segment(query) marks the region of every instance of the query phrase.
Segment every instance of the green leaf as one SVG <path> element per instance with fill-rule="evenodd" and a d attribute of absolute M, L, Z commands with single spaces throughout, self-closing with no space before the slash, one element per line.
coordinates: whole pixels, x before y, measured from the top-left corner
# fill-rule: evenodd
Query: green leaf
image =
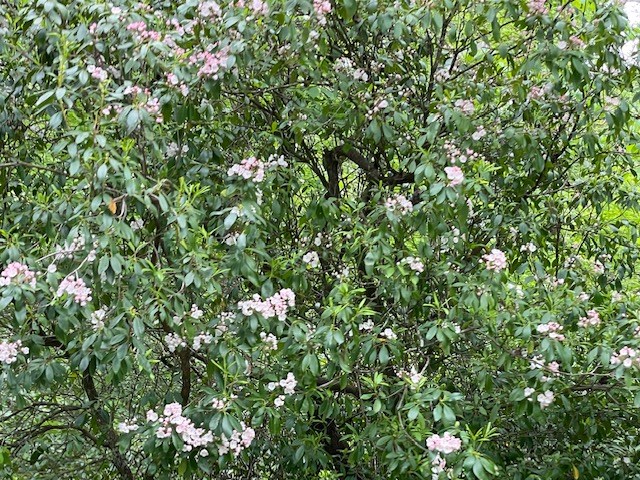
<path fill-rule="evenodd" d="M 344 12 L 341 16 L 346 20 L 351 20 L 355 14 L 357 10 L 357 0 L 344 0 L 343 7 L 344 5 Z"/>
<path fill-rule="evenodd" d="M 411 421 L 415 420 L 418 416 L 420 412 L 420 410 L 418 406 L 416 405 L 411 408 L 408 413 L 408 417 L 409 421 Z"/>
<path fill-rule="evenodd" d="M 142 337 L 145 331 L 145 327 L 143 319 L 140 317 L 135 317 L 133 321 L 133 327 L 134 335 L 137 337 Z"/>

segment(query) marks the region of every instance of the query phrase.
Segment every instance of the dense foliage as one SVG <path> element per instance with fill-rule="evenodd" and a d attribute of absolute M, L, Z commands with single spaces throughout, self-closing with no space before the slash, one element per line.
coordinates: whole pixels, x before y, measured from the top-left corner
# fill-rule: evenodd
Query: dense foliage
<path fill-rule="evenodd" d="M 637 164 L 638 66 L 619 52 L 632 34 L 620 4 L 578 0 L 563 3 L 541 0 L 338 0 L 134 2 L 74 0 L 9 0 L 0 3 L 0 389 L 0 472 L 9 479 L 283 479 L 636 478 L 640 473 L 640 296 L 637 292 L 638 230 L 632 214 L 638 205 Z"/>

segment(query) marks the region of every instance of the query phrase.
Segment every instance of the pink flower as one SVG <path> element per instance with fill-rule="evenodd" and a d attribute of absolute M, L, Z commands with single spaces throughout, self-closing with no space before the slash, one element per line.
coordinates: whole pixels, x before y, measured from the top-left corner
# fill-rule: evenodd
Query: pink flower
<path fill-rule="evenodd" d="M 437 451 L 446 454 L 451 453 L 460 449 L 462 444 L 460 439 L 452 435 L 446 431 L 442 437 L 436 434 L 433 435 L 426 440 L 427 448 L 431 451 Z"/>
<path fill-rule="evenodd" d="M 251 179 L 254 183 L 259 183 L 264 180 L 265 170 L 265 166 L 263 162 L 254 157 L 251 157 L 244 159 L 238 164 L 233 165 L 226 174 L 231 177 L 234 176 L 238 176 L 247 180 Z"/>
<path fill-rule="evenodd" d="M 414 207 L 411 201 L 407 199 L 404 195 L 399 194 L 395 194 L 394 196 L 388 198 L 385 202 L 385 206 L 388 211 L 395 214 L 404 215 L 408 214 L 412 212 Z"/>
<path fill-rule="evenodd" d="M 462 171 L 459 167 L 453 166 L 455 167 L 445 167 L 445 171 L 447 175 L 447 177 L 450 181 L 449 186 L 455 186 L 461 184 L 464 180 L 464 175 Z"/>
<path fill-rule="evenodd" d="M 326 25 L 326 15 L 332 11 L 332 6 L 329 0 L 313 0 L 313 7 L 320 25 Z"/>
<path fill-rule="evenodd" d="M 32 271 L 25 265 L 18 262 L 11 262 L 0 274 L 0 286 L 6 286 L 10 284 L 20 285 L 23 284 L 28 285 L 35 289 L 36 281 L 35 273 Z"/>
<path fill-rule="evenodd" d="M 528 4 L 528 7 L 531 13 L 535 15 L 536 14 L 543 15 L 548 13 L 549 11 L 547 7 L 545 5 L 545 0 L 530 0 Z"/>
<path fill-rule="evenodd" d="M 540 333 L 547 333 L 549 337 L 556 340 L 561 341 L 565 339 L 564 335 L 562 334 L 563 326 L 556 322 L 549 322 L 549 323 L 538 325 L 535 329 Z"/>
<path fill-rule="evenodd" d="M 21 340 L 17 340 L 14 342 L 1 341 L 0 346 L 0 363 L 4 363 L 8 365 L 14 363 L 17 359 L 18 353 L 29 354 L 29 347 L 22 347 L 22 343 Z"/>
<path fill-rule="evenodd" d="M 492 249 L 490 253 L 483 256 L 483 259 L 486 265 L 487 270 L 492 270 L 498 272 L 506 268 L 507 264 L 506 257 L 504 253 L 498 249 Z"/>
<path fill-rule="evenodd" d="M 401 263 L 410 265 L 409 266 L 409 268 L 418 273 L 422 273 L 424 270 L 424 264 L 420 259 L 410 256 L 402 260 Z"/>
<path fill-rule="evenodd" d="M 178 402 L 165 405 L 162 418 L 151 410 L 147 412 L 146 417 L 148 421 L 153 422 L 158 421 L 161 425 L 156 431 L 156 438 L 161 439 L 167 438 L 171 436 L 173 430 L 180 436 L 184 444 L 183 451 L 188 452 L 198 447 L 206 448 L 209 444 L 213 442 L 213 433 L 203 428 L 197 428 L 192 421 L 182 415 L 182 407 Z"/>
<path fill-rule="evenodd" d="M 107 72 L 103 69 L 100 67 L 93 65 L 88 65 L 86 70 L 90 73 L 93 78 L 98 80 L 99 82 L 103 82 L 107 80 L 108 76 Z"/>
<path fill-rule="evenodd" d="M 458 100 L 454 103 L 455 107 L 459 109 L 463 114 L 470 115 L 474 113 L 475 109 L 473 102 L 471 100 L 461 99 L 459 100 Z"/>
<path fill-rule="evenodd" d="M 285 320 L 287 313 L 289 307 L 295 306 L 295 293 L 289 289 L 282 289 L 281 291 L 263 301 L 260 298 L 256 293 L 251 300 L 242 301 L 238 303 L 238 307 L 246 317 L 259 312 L 265 319 L 276 317 L 280 320 Z"/>
<path fill-rule="evenodd" d="M 224 455 L 231 451 L 236 457 L 246 448 L 250 446 L 255 436 L 255 432 L 252 428 L 248 427 L 241 421 L 241 431 L 234 430 L 228 439 L 225 434 L 222 434 L 221 439 L 221 443 L 218 448 L 219 455 Z"/>
<path fill-rule="evenodd" d="M 263 0 L 252 0 L 250 6 L 251 10 L 257 15 L 267 15 L 269 11 L 268 5 L 267 3 L 262 1 Z"/>
<path fill-rule="evenodd" d="M 619 365 L 623 365 L 625 368 L 629 368 L 633 366 L 640 367 L 640 357 L 635 349 L 628 347 L 623 347 L 617 354 L 613 354 L 610 359 L 610 363 L 615 366 Z"/>
<path fill-rule="evenodd" d="M 578 326 L 585 328 L 592 326 L 598 326 L 601 322 L 601 318 L 600 320 L 599 313 L 595 310 L 589 310 L 586 317 L 581 317 L 578 322 Z"/>
<path fill-rule="evenodd" d="M 146 414 L 146 418 L 148 422 L 155 422 L 157 421 L 159 417 L 153 410 L 149 410 Z"/>
<path fill-rule="evenodd" d="M 69 277 L 67 277 L 60 283 L 55 296 L 60 297 L 67 294 L 73 297 L 74 302 L 79 304 L 82 306 L 86 306 L 88 302 L 92 300 L 91 291 L 86 285 L 83 279 L 77 278 L 74 280 Z"/>
<path fill-rule="evenodd" d="M 198 77 L 211 77 L 217 81 L 220 70 L 226 68 L 228 57 L 228 48 L 224 48 L 215 53 L 212 53 L 208 50 L 192 54 L 188 60 L 190 64 L 202 64 L 198 72 Z"/>
<path fill-rule="evenodd" d="M 198 5 L 198 10 L 201 15 L 205 17 L 218 17 L 222 15 L 222 11 L 218 3 L 212 0 L 208 1 L 200 2 L 199 7 Z"/>

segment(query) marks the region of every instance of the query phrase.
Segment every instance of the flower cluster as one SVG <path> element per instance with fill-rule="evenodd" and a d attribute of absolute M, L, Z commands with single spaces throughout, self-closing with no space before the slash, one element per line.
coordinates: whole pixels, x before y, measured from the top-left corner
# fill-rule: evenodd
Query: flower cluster
<path fill-rule="evenodd" d="M 261 332 L 260 335 L 260 339 L 265 343 L 265 347 L 269 350 L 277 350 L 278 346 L 278 339 L 272 334 L 271 333 L 267 334 L 265 332 Z"/>
<path fill-rule="evenodd" d="M 219 316 L 218 323 L 215 328 L 217 333 L 222 334 L 228 330 L 230 324 L 234 322 L 236 315 L 234 312 L 222 312 Z"/>
<path fill-rule="evenodd" d="M 389 340 L 396 340 L 397 338 L 397 334 L 390 328 L 386 328 L 385 330 L 380 333 L 380 336 L 387 338 Z"/>
<path fill-rule="evenodd" d="M 120 422 L 117 426 L 117 428 L 118 432 L 126 434 L 136 430 L 140 427 L 136 424 L 136 420 L 135 418 L 129 422 Z"/>
<path fill-rule="evenodd" d="M 276 157 L 272 155 L 267 163 L 263 162 L 255 157 L 251 157 L 244 159 L 239 163 L 234 165 L 228 170 L 227 175 L 231 177 L 234 176 L 238 176 L 247 180 L 251 179 L 254 183 L 261 183 L 264 179 L 265 171 L 267 168 L 279 166 L 287 168 L 288 164 L 283 157 Z"/>
<path fill-rule="evenodd" d="M 328 249 L 332 247 L 332 243 L 330 238 L 326 238 L 321 231 L 320 233 L 317 233 L 312 242 L 316 247 L 320 247 L 323 246 L 323 241 L 327 240 L 324 246 L 324 247 Z M 301 240 L 303 243 L 307 243 L 309 241 L 308 237 L 302 237 Z"/>
<path fill-rule="evenodd" d="M 35 288 L 36 284 L 36 277 L 34 272 L 30 270 L 26 265 L 18 262 L 11 262 L 0 274 L 0 286 L 6 286 L 10 284 L 17 284 L 15 285 L 25 284 Z"/>
<path fill-rule="evenodd" d="M 198 11 L 201 16 L 209 18 L 214 17 L 220 17 L 222 14 L 222 10 L 219 5 L 219 4 L 212 0 L 202 1 L 198 4 Z"/>
<path fill-rule="evenodd" d="M 640 367 L 640 357 L 635 349 L 628 347 L 622 347 L 619 352 L 612 355 L 610 359 L 610 363 L 615 366 L 619 365 L 623 365 L 625 368 L 629 368 L 633 366 Z"/>
<path fill-rule="evenodd" d="M 5 340 L 0 343 L 0 363 L 4 363 L 8 365 L 14 363 L 17 359 L 18 353 L 29 354 L 29 347 L 22 347 L 22 343 L 21 340 L 17 340 L 14 342 L 9 342 Z"/>
<path fill-rule="evenodd" d="M 148 421 L 153 422 L 159 421 L 160 425 L 156 432 L 156 437 L 162 439 L 170 437 L 174 430 L 181 438 L 184 443 L 183 451 L 188 452 L 199 447 L 205 447 L 213 441 L 213 433 L 203 428 L 196 428 L 193 422 L 182 415 L 182 406 L 178 403 L 172 403 L 164 406 L 163 416 L 159 417 L 153 410 L 148 411 L 146 417 Z"/>
<path fill-rule="evenodd" d="M 87 71 L 91 74 L 92 78 L 96 79 L 100 82 L 103 82 L 107 80 L 108 76 L 107 71 L 103 69 L 100 67 L 93 65 L 88 65 L 87 67 Z"/>
<path fill-rule="evenodd" d="M 200 319 L 204 314 L 204 313 L 196 304 L 192 304 L 190 311 L 186 314 L 188 315 L 192 318 L 196 320 Z M 182 325 L 183 321 L 183 317 L 178 315 L 173 315 L 172 319 L 175 324 L 179 326 Z"/>
<path fill-rule="evenodd" d="M 537 249 L 536 245 L 531 242 L 529 242 L 529 243 L 521 245 L 520 250 L 520 252 L 534 253 Z"/>
<path fill-rule="evenodd" d="M 226 409 L 229 405 L 230 402 L 226 399 L 222 398 L 215 398 L 213 399 L 212 399 L 210 404 L 212 409 L 218 410 L 222 410 Z M 233 395 L 232 395 L 231 399 L 233 399 L 237 398 L 237 396 Z"/>
<path fill-rule="evenodd" d="M 553 403 L 555 396 L 553 392 L 549 390 L 548 390 L 543 393 L 542 393 L 537 396 L 537 400 L 540 404 L 540 408 L 543 409 L 549 406 Z"/>
<path fill-rule="evenodd" d="M 263 301 L 260 298 L 256 293 L 251 300 L 242 301 L 238 302 L 238 308 L 241 309 L 243 315 L 249 316 L 255 313 L 260 313 L 265 319 L 276 317 L 280 320 L 285 320 L 288 308 L 295 306 L 295 293 L 289 288 L 281 290 L 277 293 Z"/>
<path fill-rule="evenodd" d="M 74 253 L 80 250 L 83 250 L 86 244 L 84 236 L 80 234 L 74 237 L 70 245 L 68 246 L 56 246 L 54 258 L 55 261 L 61 260 L 65 258 L 72 259 Z"/>
<path fill-rule="evenodd" d="M 292 395 L 295 393 L 295 389 L 297 382 L 293 373 L 289 372 L 286 378 L 283 379 L 278 382 L 270 382 L 267 384 L 267 388 L 269 391 L 273 391 L 279 386 L 284 389 L 282 395 L 278 395 L 274 401 L 274 406 L 278 408 L 284 405 L 286 395 Z"/>
<path fill-rule="evenodd" d="M 583 40 L 578 37 L 574 35 L 569 37 L 569 42 L 572 47 L 576 49 L 580 49 L 585 48 L 586 44 Z"/>
<path fill-rule="evenodd" d="M 560 365 L 555 361 L 550 362 L 546 364 L 544 359 L 540 354 L 531 358 L 530 363 L 530 370 L 544 369 L 549 372 L 555 376 L 558 376 L 560 373 Z M 546 382 L 551 380 L 551 378 L 543 374 L 540 378 L 541 381 Z"/>
<path fill-rule="evenodd" d="M 545 88 L 539 86 L 533 85 L 530 89 L 526 97 L 530 100 L 539 100 L 543 98 L 548 92 Z"/>
<path fill-rule="evenodd" d="M 175 333 L 168 333 L 164 339 L 168 349 L 171 353 L 175 352 L 178 347 L 186 347 L 186 343 L 184 339 Z"/>
<path fill-rule="evenodd" d="M 478 160 L 482 158 L 480 154 L 476 152 L 472 149 L 468 148 L 463 151 L 452 142 L 450 141 L 446 141 L 443 146 L 444 151 L 446 156 L 450 163 L 455 165 L 458 162 L 464 164 L 468 161 Z"/>
<path fill-rule="evenodd" d="M 373 321 L 373 320 L 370 319 L 360 323 L 358 327 L 359 331 L 372 331 L 375 325 Z"/>
<path fill-rule="evenodd" d="M 396 194 L 388 198 L 385 202 L 385 206 L 388 211 L 395 214 L 404 215 L 411 213 L 413 210 L 413 205 L 411 201 L 407 199 L 404 195 Z"/>
<path fill-rule="evenodd" d="M 221 434 L 221 443 L 218 448 L 219 455 L 225 455 L 231 451 L 236 457 L 246 448 L 250 446 L 255 436 L 255 431 L 250 427 L 248 427 L 241 421 L 241 431 L 234 430 L 228 439 L 225 434 Z"/>
<path fill-rule="evenodd" d="M 482 257 L 485 264 L 487 270 L 492 270 L 498 272 L 506 268 L 507 266 L 506 255 L 501 250 L 497 249 L 492 249 L 490 253 L 486 254 Z"/>
<path fill-rule="evenodd" d="M 540 333 L 547 333 L 550 339 L 554 339 L 559 341 L 563 341 L 566 337 L 561 333 L 563 329 L 563 326 L 556 322 L 549 322 L 549 323 L 538 325 L 535 329 Z"/>
<path fill-rule="evenodd" d="M 171 85 L 179 89 L 183 96 L 187 96 L 189 92 L 189 87 L 185 83 L 180 81 L 177 75 L 171 72 L 166 73 L 167 82 Z M 187 149 L 188 151 L 188 146 Z"/>
<path fill-rule="evenodd" d="M 432 480 L 438 480 L 440 477 L 440 473 L 444 472 L 446 467 L 446 460 L 440 456 L 439 452 L 431 462 L 432 464 L 431 473 L 432 471 Z"/>
<path fill-rule="evenodd" d="M 578 322 L 578 326 L 585 328 L 592 326 L 598 326 L 601 322 L 601 320 L 598 312 L 594 309 L 587 311 L 587 317 L 581 317 Z"/>
<path fill-rule="evenodd" d="M 262 1 L 263 0 L 251 0 L 250 7 L 254 14 L 259 15 L 267 15 L 269 11 L 268 5 L 267 3 Z"/>
<path fill-rule="evenodd" d="M 397 376 L 402 379 L 405 379 L 410 382 L 411 386 L 414 388 L 419 385 L 424 378 L 423 374 L 417 371 L 414 365 L 409 372 L 402 370 L 397 373 Z"/>
<path fill-rule="evenodd" d="M 286 377 L 278 382 L 269 382 L 267 385 L 267 389 L 272 392 L 276 387 L 281 386 L 284 390 L 284 395 L 291 395 L 295 393 L 295 389 L 297 382 L 293 373 L 289 372 Z"/>
<path fill-rule="evenodd" d="M 320 259 L 318 253 L 314 251 L 310 251 L 304 255 L 302 259 L 304 263 L 306 263 L 309 267 L 313 268 L 317 268 L 320 264 Z"/>
<path fill-rule="evenodd" d="M 210 333 L 206 333 L 204 332 L 195 336 L 193 340 L 193 344 L 192 346 L 193 350 L 197 351 L 201 349 L 202 344 L 206 344 L 207 345 L 211 344 L 213 337 Z"/>
<path fill-rule="evenodd" d="M 375 115 L 382 110 L 383 110 L 389 106 L 389 102 L 385 99 L 382 99 L 377 102 L 372 108 L 367 111 L 366 117 L 368 120 L 372 120 L 374 115 Z"/>
<path fill-rule="evenodd" d="M 106 311 L 103 307 L 91 313 L 91 320 L 92 328 L 97 331 L 103 329 L 105 325 L 104 320 L 106 316 Z"/>
<path fill-rule="evenodd" d="M 200 319 L 204 314 L 205 313 L 201 310 L 199 308 L 196 304 L 192 304 L 189 314 L 193 319 Z"/>
<path fill-rule="evenodd" d="M 369 78 L 367 73 L 361 68 L 354 68 L 352 60 L 346 57 L 342 57 L 335 61 L 334 68 L 335 72 L 341 72 L 353 78 L 354 80 L 366 82 Z"/>
<path fill-rule="evenodd" d="M 83 279 L 79 278 L 73 279 L 67 277 L 62 280 L 57 290 L 56 296 L 60 297 L 67 294 L 73 297 L 74 302 L 79 304 L 82 306 L 86 306 L 88 302 L 92 300 L 91 291 L 86 285 Z"/>
<path fill-rule="evenodd" d="M 229 50 L 228 47 L 213 53 L 207 49 L 203 51 L 192 54 L 187 61 L 192 65 L 199 64 L 198 77 L 211 77 L 215 80 L 219 79 L 219 74 L 222 69 L 226 68 L 229 57 Z M 209 48 L 213 48 L 211 45 Z"/>
<path fill-rule="evenodd" d="M 464 179 L 464 174 L 462 170 L 456 166 L 451 167 L 445 167 L 444 170 L 446 174 L 449 181 L 449 186 L 456 186 L 463 183 Z"/>
<path fill-rule="evenodd" d="M 226 245 L 231 246 L 236 245 L 241 234 L 238 232 L 233 232 L 226 235 L 223 240 Z"/>
<path fill-rule="evenodd" d="M 530 0 L 528 3 L 528 8 L 531 13 L 535 15 L 535 14 L 544 15 L 548 13 L 549 11 L 545 4 L 547 0 Z"/>
<path fill-rule="evenodd" d="M 481 125 L 477 127 L 475 132 L 471 135 L 471 138 L 475 141 L 477 141 L 481 139 L 488 134 L 484 126 Z M 471 152 L 471 154 L 475 156 L 479 156 L 479 154 L 470 149 L 467 149 L 467 153 Z"/>
<path fill-rule="evenodd" d="M 424 272 L 424 264 L 420 259 L 410 256 L 405 258 L 400 262 L 400 263 L 408 265 L 410 269 L 418 273 L 420 273 Z"/>
<path fill-rule="evenodd" d="M 139 41 L 160 41 L 162 37 L 161 33 L 153 30 L 147 30 L 147 24 L 143 21 L 139 21 L 130 23 L 126 28 L 129 31 L 133 32 L 135 38 Z"/>
<path fill-rule="evenodd" d="M 427 448 L 431 451 L 437 451 L 441 453 L 448 454 L 456 451 L 460 449 L 462 445 L 462 443 L 460 439 L 452 435 L 448 432 L 445 432 L 442 437 L 436 434 L 429 437 L 426 441 Z"/>
<path fill-rule="evenodd" d="M 133 231 L 137 231 L 143 229 L 144 227 L 144 222 L 141 218 L 137 218 L 130 222 L 130 226 Z"/>
<path fill-rule="evenodd" d="M 176 142 L 171 142 L 166 148 L 165 156 L 168 158 L 172 158 L 176 157 L 179 153 L 185 154 L 189 151 L 189 147 L 188 145 L 184 145 L 180 148 Z"/>
<path fill-rule="evenodd" d="M 327 20 L 326 19 L 326 15 L 332 11 L 332 6 L 329 0 L 313 0 L 313 6 L 315 13 L 320 25 L 326 25 Z"/>
<path fill-rule="evenodd" d="M 471 115 L 474 113 L 475 109 L 473 102 L 470 100 L 460 99 L 460 100 L 455 101 L 454 106 L 464 114 L 467 115 Z"/>
<path fill-rule="evenodd" d="M 150 117 L 155 118 L 156 123 L 163 123 L 163 117 L 160 109 L 161 107 L 159 98 L 152 97 L 154 98 L 148 98 L 145 102 L 141 104 L 142 109 L 148 113 Z"/>

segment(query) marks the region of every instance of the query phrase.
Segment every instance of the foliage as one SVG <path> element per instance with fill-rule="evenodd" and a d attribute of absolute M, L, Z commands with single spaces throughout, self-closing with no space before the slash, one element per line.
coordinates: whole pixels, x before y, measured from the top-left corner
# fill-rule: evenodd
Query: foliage
<path fill-rule="evenodd" d="M 107 3 L 82 0 L 16 0 L 0 3 L 0 178 L 2 223 L 0 231 L 0 469 L 10 479 L 340 478 L 617 479 L 639 475 L 640 296 L 629 287 L 637 284 L 638 229 L 630 217 L 638 207 L 636 177 L 638 66 L 619 55 L 630 34 L 621 6 L 615 3 L 502 0 L 369 1 L 202 2 Z"/>

